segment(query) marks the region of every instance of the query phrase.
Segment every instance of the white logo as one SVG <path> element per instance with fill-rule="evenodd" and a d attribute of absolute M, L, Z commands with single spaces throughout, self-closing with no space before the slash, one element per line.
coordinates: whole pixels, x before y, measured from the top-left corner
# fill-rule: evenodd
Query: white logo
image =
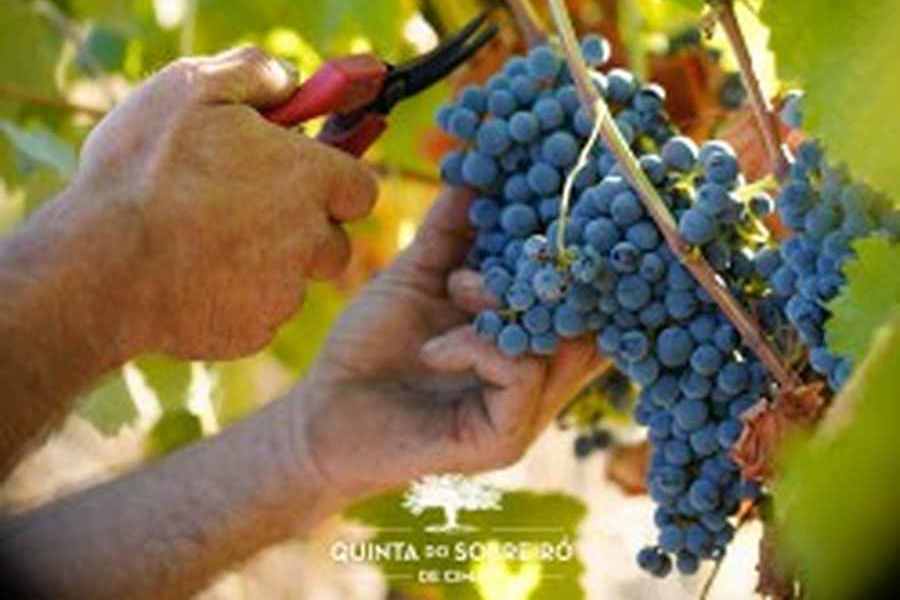
<path fill-rule="evenodd" d="M 501 510 L 500 502 L 502 491 L 484 482 L 454 474 L 426 476 L 412 484 L 405 496 L 403 506 L 415 516 L 419 516 L 428 508 L 442 508 L 446 519 L 443 524 L 426 526 L 425 531 L 435 533 L 455 533 L 476 531 L 476 527 L 459 524 L 459 511 L 470 511 Z"/>

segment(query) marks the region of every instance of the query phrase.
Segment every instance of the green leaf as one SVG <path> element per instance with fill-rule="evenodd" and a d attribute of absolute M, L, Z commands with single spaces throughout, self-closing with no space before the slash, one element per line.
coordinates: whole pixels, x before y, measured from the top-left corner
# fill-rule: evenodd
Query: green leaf
<path fill-rule="evenodd" d="M 29 215 L 47 201 L 51 199 L 63 189 L 68 180 L 53 169 L 46 167 L 41 167 L 22 177 L 19 182 L 25 194 L 24 202 L 25 216 Z"/>
<path fill-rule="evenodd" d="M 398 53 L 404 45 L 403 28 L 415 9 L 415 3 L 409 0 L 337 0 L 325 4 L 301 3 L 306 8 L 303 21 L 296 24 L 298 31 L 314 45 L 325 53 L 331 55 L 348 50 L 353 38 L 359 36 L 366 38 L 371 44 L 376 53 L 385 58 L 392 59 L 399 57 Z"/>
<path fill-rule="evenodd" d="M 0 125 L 0 130 L 12 144 L 21 155 L 38 164 L 53 167 L 62 177 L 69 178 L 73 174 L 77 165 L 77 156 L 74 148 L 42 125 L 35 125 L 27 130 L 7 120 L 1 120 Z"/>
<path fill-rule="evenodd" d="M 90 31 L 84 43 L 79 49 L 76 60 L 83 70 L 89 72 L 89 63 L 94 60 L 97 65 L 107 71 L 114 71 L 122 69 L 126 50 L 126 40 L 120 33 L 108 27 L 102 26 L 94 26 Z"/>
<path fill-rule="evenodd" d="M 449 85 L 442 83 L 398 105 L 388 119 L 396 125 L 388 128 L 379 143 L 383 156 L 384 164 L 395 168 L 427 174 L 436 174 L 435 161 L 429 159 L 425 145 L 428 141 L 426 133 L 434 129 L 434 117 L 440 105 L 448 100 L 450 93 Z"/>
<path fill-rule="evenodd" d="M 128 78 L 137 80 L 147 76 L 179 56 L 180 28 L 162 29 L 157 19 L 155 8 L 156 3 L 148 0 L 72 0 L 73 13 L 79 20 L 91 22 L 94 26 L 86 48 L 82 47 L 78 57 L 81 67 L 87 66 L 85 52 L 89 52 L 93 63 L 101 68 L 109 70 L 122 69 Z M 98 30 L 103 32 L 95 39 Z"/>
<path fill-rule="evenodd" d="M 897 273 L 897 268 L 900 263 L 900 244 L 891 245 L 884 237 L 872 237 L 857 241 L 854 245 L 857 255 L 843 267 L 848 281 L 841 294 L 830 302 L 828 308 L 833 314 L 826 324 L 827 344 L 834 352 L 851 357 L 855 365 L 859 364 L 868 350 L 874 332 L 882 325 L 888 322 L 900 308 L 900 278 Z"/>
<path fill-rule="evenodd" d="M 686 9 L 699 13 L 704 9 L 705 5 L 705 0 L 671 0 L 673 4 L 677 4 Z"/>
<path fill-rule="evenodd" d="M 781 526 L 781 537 L 788 559 L 795 561 L 808 587 L 805 596 L 822 600 L 875 597 L 864 592 L 867 586 L 887 569 L 896 555 L 896 543 L 900 536 L 900 522 L 896 514 L 900 501 L 900 486 L 895 485 L 896 474 L 900 471 L 900 440 L 896 434 L 900 419 L 900 315 L 878 332 L 872 350 L 830 410 L 849 408 L 848 423 L 835 433 L 818 435 L 813 440 L 795 445 L 779 469 L 782 476 L 775 489 L 776 516 Z"/>
<path fill-rule="evenodd" d="M 63 39 L 34 8 L 34 3 L 17 0 L 7 0 L 2 6 L 2 20 L 5 34 L 0 36 L 0 82 L 14 86 L 28 93 L 54 98 L 58 96 L 55 75 L 55 70 L 62 51 Z M 16 113 L 20 105 L 18 101 L 0 98 L 0 116 L 9 116 Z"/>
<path fill-rule="evenodd" d="M 437 587 L 443 598 L 478 600 L 482 598 L 513 598 L 503 586 L 503 580 L 484 580 L 478 586 L 467 583 L 427 586 L 418 583 L 419 574 L 430 571 L 442 573 L 455 572 L 471 575 L 503 574 L 512 578 L 527 575 L 521 569 L 528 568 L 528 561 L 487 561 L 473 560 L 469 552 L 457 555 L 455 551 L 458 547 L 471 548 L 496 542 L 502 546 L 507 543 L 558 544 L 565 540 L 575 545 L 578 526 L 586 514 L 586 507 L 577 498 L 563 494 L 514 491 L 505 493 L 500 500 L 500 510 L 460 511 L 459 522 L 474 530 L 449 533 L 430 532 L 427 527 L 442 523 L 444 518 L 441 509 L 429 509 L 416 516 L 403 506 L 404 493 L 396 492 L 375 497 L 349 509 L 345 516 L 376 528 L 376 534 L 368 541 L 371 546 L 386 547 L 392 544 L 415 549 L 416 559 L 406 560 L 395 555 L 375 562 L 395 587 L 415 594 L 431 587 L 432 593 Z M 584 598 L 585 593 L 579 580 L 584 567 L 578 556 L 574 554 L 569 560 L 535 561 L 541 570 L 537 585 L 528 597 L 573 600 Z M 449 546 L 449 556 L 427 556 L 429 547 Z"/>
<path fill-rule="evenodd" d="M 441 34 L 458 30 L 466 25 L 473 16 L 484 8 L 478 0 L 456 0 L 452 2 L 423 2 L 420 8 L 426 20 Z"/>
<path fill-rule="evenodd" d="M 109 377 L 91 392 L 79 400 L 76 412 L 88 421 L 103 434 L 111 436 L 116 435 L 123 426 L 133 423 L 139 415 L 121 371 Z"/>
<path fill-rule="evenodd" d="M 332 55 L 348 51 L 356 37 L 366 38 L 377 53 L 388 58 L 394 58 L 404 45 L 402 33 L 406 21 L 413 13 L 416 4 L 410 0 L 340 0 L 324 3 L 300 2 L 293 0 L 276 0 L 265 2 L 238 0 L 225 3 L 218 0 L 199 0 L 197 4 L 196 37 L 196 51 L 212 52 L 258 37 L 275 27 L 293 29 L 323 54 Z"/>
<path fill-rule="evenodd" d="M 151 430 L 145 442 L 145 447 L 149 456 L 156 457 L 165 455 L 202 438 L 202 426 L 198 417 L 185 409 L 178 409 L 164 413 Z"/>
<path fill-rule="evenodd" d="M 188 395 L 192 380 L 192 368 L 189 362 L 179 361 L 162 355 L 148 355 L 135 360 L 135 365 L 141 372 L 147 384 L 155 393 L 164 411 L 177 410 L 184 407 L 188 399 Z"/>
<path fill-rule="evenodd" d="M 72 12 L 79 17 L 95 20 L 100 20 L 105 22 L 116 21 L 127 22 L 139 8 L 138 4 L 142 4 L 141 0 L 71 0 L 72 8 Z"/>
<path fill-rule="evenodd" d="M 804 127 L 823 139 L 831 158 L 848 163 L 855 175 L 892 196 L 895 202 L 900 201 L 900 171 L 895 164 L 900 151 L 900 119 L 893 118 L 900 101 L 900 71 L 891 67 L 900 55 L 900 38 L 897 34 L 897 24 L 900 20 L 900 3 L 893 0 L 848 1 L 844 0 L 800 0 L 780 1 L 770 0 L 765 3 L 761 16 L 771 29 L 770 45 L 776 54 L 780 78 L 800 84 L 806 90 Z"/>
<path fill-rule="evenodd" d="M 259 357 L 254 357 L 249 359 L 217 364 L 211 368 L 215 383 L 211 397 L 212 406 L 218 423 L 224 427 L 246 416 L 256 408 L 259 394 L 254 376 L 258 365 Z"/>
<path fill-rule="evenodd" d="M 326 339 L 332 326 L 344 307 L 345 299 L 333 285 L 325 283 L 319 283 L 308 286 L 303 307 L 297 315 L 286 324 L 280 328 L 271 346 L 274 356 L 297 376 L 303 374 L 315 358 Z"/>

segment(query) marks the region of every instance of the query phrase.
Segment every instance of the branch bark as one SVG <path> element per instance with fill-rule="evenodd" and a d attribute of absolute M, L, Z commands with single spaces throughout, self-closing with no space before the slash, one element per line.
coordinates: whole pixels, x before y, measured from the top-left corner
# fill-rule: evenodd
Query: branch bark
<path fill-rule="evenodd" d="M 709 0 L 714 12 L 723 29 L 737 59 L 742 80 L 747 91 L 753 112 L 769 158 L 772 170 L 780 181 L 786 176 L 792 160 L 789 151 L 782 142 L 779 131 L 777 118 L 768 99 L 763 92 L 754 68 L 751 55 L 736 15 L 733 0 Z"/>
<path fill-rule="evenodd" d="M 105 110 L 78 104 L 62 99 L 44 96 L 19 87 L 13 84 L 5 83 L 0 83 L 0 97 L 22 101 L 32 105 L 43 106 L 74 112 L 83 113 L 98 119 L 102 118 L 106 114 Z"/>
<path fill-rule="evenodd" d="M 563 50 L 583 105 L 594 119 L 601 119 L 600 134 L 616 158 L 630 184 L 634 187 L 651 217 L 660 229 L 667 243 L 676 255 L 713 299 L 741 335 L 744 342 L 766 366 L 783 389 L 791 389 L 799 383 L 796 375 L 787 367 L 787 363 L 765 337 L 759 324 L 743 306 L 734 298 L 702 255 L 691 252 L 691 247 L 680 236 L 673 216 L 640 166 L 637 159 L 622 136 L 610 114 L 608 106 L 592 83 L 563 0 L 549 0 L 551 12 L 562 43 Z"/>
<path fill-rule="evenodd" d="M 537 46 L 546 42 L 547 37 L 539 17 L 532 6 L 529 0 L 507 0 L 507 4 L 525 41 L 526 45 L 530 48 Z"/>

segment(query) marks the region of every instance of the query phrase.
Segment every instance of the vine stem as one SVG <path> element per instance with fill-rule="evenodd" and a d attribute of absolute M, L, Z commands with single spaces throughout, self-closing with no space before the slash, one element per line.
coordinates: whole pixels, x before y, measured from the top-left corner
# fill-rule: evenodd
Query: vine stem
<path fill-rule="evenodd" d="M 563 0 L 549 0 L 551 13 L 561 40 L 567 63 L 574 79 L 582 104 L 594 120 L 600 119 L 600 134 L 606 145 L 614 155 L 627 180 L 637 192 L 649 214 L 660 229 L 669 247 L 709 294 L 740 334 L 745 345 L 749 347 L 764 364 L 783 389 L 792 389 L 798 384 L 798 380 L 774 347 L 767 341 L 758 323 L 730 293 L 716 273 L 700 253 L 692 252 L 691 247 L 680 236 L 673 216 L 653 185 L 647 177 L 610 115 L 609 108 L 592 83 L 588 69 L 580 50 L 573 27 Z"/>
<path fill-rule="evenodd" d="M 708 600 L 710 596 L 713 586 L 720 572 L 725 556 L 722 556 L 715 560 L 714 568 L 705 579 L 704 583 L 698 596 L 698 600 Z M 754 516 L 754 511 L 752 507 L 743 511 L 738 517 L 738 521 L 734 530 L 735 536 Z"/>
<path fill-rule="evenodd" d="M 764 93 L 754 68 L 752 58 L 734 9 L 734 0 L 709 0 L 710 5 L 723 29 L 738 62 L 739 69 L 744 86 L 748 93 L 750 103 L 774 173 L 780 181 L 786 176 L 792 160 L 789 151 L 782 142 L 778 126 L 778 121 L 771 104 Z"/>
<path fill-rule="evenodd" d="M 532 48 L 546 42 L 546 34 L 539 18 L 529 0 L 505 0 L 510 9 L 527 46 Z"/>
<path fill-rule="evenodd" d="M 75 112 L 84 113 L 98 119 L 102 118 L 106 114 L 106 110 L 74 103 L 66 100 L 44 96 L 19 87 L 12 84 L 0 82 L 0 97 L 4 97 L 23 101 L 33 105 L 42 106 Z"/>

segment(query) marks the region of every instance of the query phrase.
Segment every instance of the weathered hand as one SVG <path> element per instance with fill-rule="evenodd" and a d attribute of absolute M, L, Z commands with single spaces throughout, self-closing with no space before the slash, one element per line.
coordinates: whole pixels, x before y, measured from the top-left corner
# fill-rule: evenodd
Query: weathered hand
<path fill-rule="evenodd" d="M 158 73 L 101 122 L 87 140 L 73 190 L 54 210 L 65 215 L 56 221 L 70 228 L 84 227 L 97 257 L 114 256 L 117 267 L 103 270 L 108 260 L 86 264 L 86 268 L 102 274 L 109 302 L 105 310 L 129 311 L 126 323 L 129 344 L 139 350 L 164 351 L 180 357 L 215 359 L 235 357 L 257 350 L 271 339 L 274 330 L 300 307 L 305 277 L 329 278 L 338 274 L 349 260 L 350 244 L 339 222 L 365 217 L 375 202 L 375 180 L 362 163 L 306 137 L 266 122 L 256 110 L 286 100 L 296 83 L 279 63 L 255 48 L 241 48 L 212 58 L 180 60 Z"/>
<path fill-rule="evenodd" d="M 362 293 L 340 320 L 303 386 L 303 399 L 297 406 L 322 477 L 347 498 L 401 484 L 424 473 L 447 471 L 469 472 L 503 466 L 514 462 L 561 408 L 604 365 L 591 339 L 563 343 L 559 352 L 551 361 L 530 357 L 515 359 L 505 357 L 492 344 L 479 338 L 468 323 L 473 313 L 492 303 L 480 287 L 480 276 L 468 270 L 452 271 L 461 264 L 473 236 L 465 219 L 470 199 L 461 191 L 448 191 L 436 202 L 412 245 Z"/>

